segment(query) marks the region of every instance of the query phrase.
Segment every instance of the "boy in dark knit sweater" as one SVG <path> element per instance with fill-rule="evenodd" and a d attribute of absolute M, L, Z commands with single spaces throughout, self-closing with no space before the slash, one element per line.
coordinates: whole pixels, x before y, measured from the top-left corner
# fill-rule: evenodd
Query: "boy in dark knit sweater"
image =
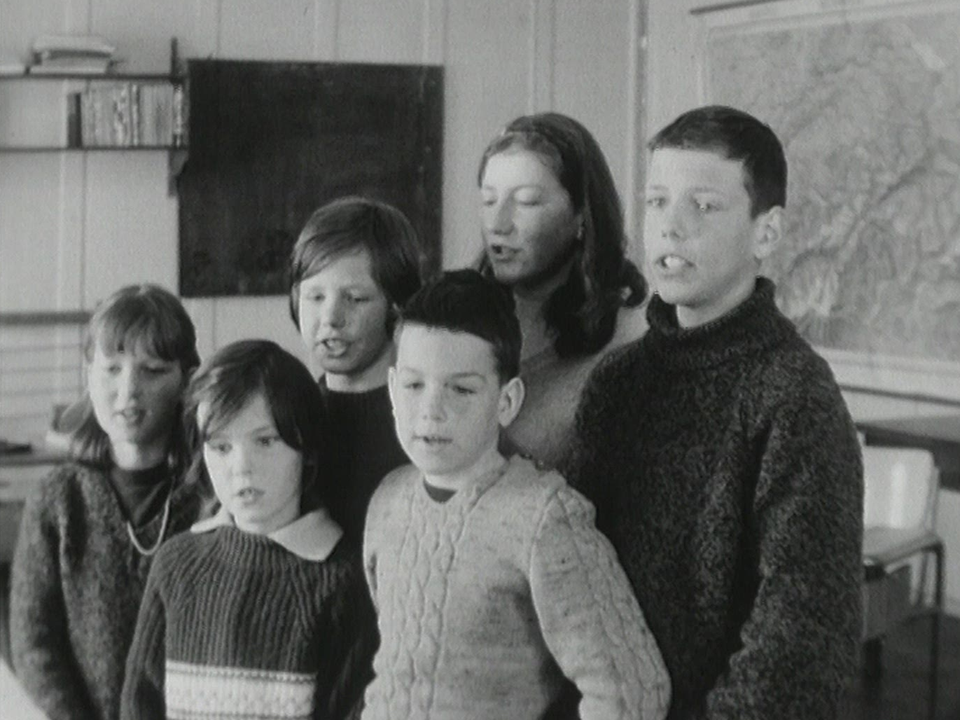
<path fill-rule="evenodd" d="M 392 326 L 397 310 L 420 285 L 420 249 L 415 230 L 399 209 L 362 197 L 345 197 L 323 206 L 308 219 L 292 252 L 290 275 L 290 313 L 314 364 L 324 374 L 319 381 L 332 435 L 323 440 L 338 448 L 340 464 L 333 475 L 338 481 L 330 490 L 330 510 L 350 540 L 360 544 L 367 505 L 376 486 L 389 471 L 407 461 L 396 438 L 386 385 L 387 369 L 393 360 Z"/>
<path fill-rule="evenodd" d="M 598 524 L 613 542 L 662 651 L 674 685 L 670 719 L 813 720 L 835 718 L 844 683 L 855 666 L 859 644 L 863 483 L 861 458 L 854 428 L 830 369 L 774 305 L 774 283 L 757 275 L 759 263 L 780 241 L 787 167 L 781 144 L 769 127 L 743 112 L 723 107 L 706 107 L 687 112 L 652 138 L 646 194 L 645 251 L 656 293 L 648 308 L 649 332 L 599 365 L 586 388 L 577 415 L 578 443 L 567 472 L 571 482 L 597 504 Z"/>
<path fill-rule="evenodd" d="M 330 453 L 318 388 L 307 369 L 291 355 L 269 341 L 244 341 L 225 346 L 202 365 L 187 390 L 186 412 L 196 417 L 201 444 L 193 466 L 200 482 L 212 486 L 221 507 L 218 513 L 162 547 L 149 575 L 126 668 L 121 704 L 123 720 L 154 718 L 204 719 L 209 718 L 309 719 L 335 720 L 355 711 L 369 676 L 374 640 L 374 622 L 356 547 L 341 541 L 342 531 L 324 508 Z"/>

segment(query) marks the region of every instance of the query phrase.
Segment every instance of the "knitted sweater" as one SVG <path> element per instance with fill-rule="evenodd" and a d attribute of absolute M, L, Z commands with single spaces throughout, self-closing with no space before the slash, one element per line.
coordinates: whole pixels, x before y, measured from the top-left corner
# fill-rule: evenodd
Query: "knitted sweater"
<path fill-rule="evenodd" d="M 568 471 L 572 483 L 597 504 L 598 525 L 612 540 L 661 649 L 674 686 L 670 719 L 811 720 L 835 717 L 843 685 L 855 664 L 859 645 L 863 482 L 860 452 L 852 422 L 830 370 L 775 307 L 773 283 L 761 277 L 752 296 L 726 316 L 699 328 L 679 329 L 674 308 L 653 297 L 648 310 L 650 329 L 643 339 L 611 356 L 598 367 L 585 390 L 577 425 L 579 441 Z"/>
<path fill-rule="evenodd" d="M 375 678 L 367 689 L 364 719 L 398 718 L 424 720 L 475 718 L 541 718 L 561 693 L 564 675 L 572 679 L 582 693 L 581 717 L 648 720 L 665 716 L 670 687 L 658 649 L 609 544 L 594 527 L 592 506 L 555 472 L 544 472 L 517 455 L 500 469 L 481 477 L 442 504 L 430 499 L 420 473 L 412 465 L 399 469 L 386 478 L 371 502 L 364 544 L 364 568 L 377 610 L 382 643 L 374 659 Z"/>
<path fill-rule="evenodd" d="M 611 341 L 602 349 L 594 354 L 563 358 L 558 356 L 552 345 L 521 361 L 521 374 L 526 390 L 523 404 L 519 413 L 506 432 L 515 449 L 532 456 L 545 465 L 555 467 L 561 465 L 572 444 L 575 413 L 582 389 L 595 366 L 609 352 L 640 337 L 646 327 L 642 309 L 622 307 L 618 316 L 617 329 Z"/>
<path fill-rule="evenodd" d="M 321 561 L 301 558 L 271 538 L 226 526 L 202 534 L 186 533 L 160 548 L 148 581 L 128 662 L 122 701 L 122 720 L 157 718 L 209 719 L 342 718 L 349 714 L 369 676 L 374 621 L 357 551 L 342 541 Z"/>
<path fill-rule="evenodd" d="M 109 472 L 70 462 L 53 470 L 26 502 L 13 564 L 11 598 L 11 635 L 14 666 L 20 682 L 50 719 L 115 720 L 118 714 L 125 659 L 134 631 L 138 608 L 152 558 L 140 554 L 128 536 L 125 517 L 110 483 Z M 173 493 L 165 538 L 187 529 L 196 517 L 200 503 L 190 490 L 180 485 Z M 146 547 L 154 546 L 163 520 L 159 514 L 136 531 L 139 542 Z"/>
<path fill-rule="evenodd" d="M 320 384 L 327 410 L 331 436 L 321 440 L 335 448 L 341 465 L 330 476 L 337 478 L 339 487 L 333 489 L 328 503 L 333 516 L 343 529 L 348 539 L 359 545 L 363 537 L 363 524 L 371 496 L 382 479 L 393 469 L 409 461 L 397 439 L 391 405 L 386 385 L 367 392 L 352 393 L 329 390 L 321 378 Z"/>

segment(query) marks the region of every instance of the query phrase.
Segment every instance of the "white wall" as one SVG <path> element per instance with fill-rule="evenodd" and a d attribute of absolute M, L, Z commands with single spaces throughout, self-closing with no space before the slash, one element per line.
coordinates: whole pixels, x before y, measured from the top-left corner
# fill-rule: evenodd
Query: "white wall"
<path fill-rule="evenodd" d="M 444 64 L 445 80 L 442 229 L 444 266 L 453 267 L 470 262 L 479 250 L 476 173 L 480 153 L 499 127 L 521 113 L 552 109 L 572 114 L 593 130 L 607 155 L 633 224 L 639 123 L 640 0 L 282 0 L 4 0 L 0 14 L 0 56 L 26 57 L 32 38 L 42 33 L 94 33 L 116 44 L 126 71 L 165 72 L 169 66 L 169 39 L 178 37 L 181 57 Z M 151 281 L 177 289 L 177 200 L 168 194 L 166 153 L 0 154 L 0 312 L 89 309 L 118 286 L 137 281 Z M 201 354 L 241 337 L 266 335 L 304 357 L 282 297 L 189 300 L 186 304 L 199 329 Z M 0 134 L 14 132 L 58 140 L 64 122 L 48 109 L 58 105 L 63 86 L 23 89 L 4 82 L 0 87 Z M 19 399 L 17 409 L 0 409 L 0 434 L 10 427 L 42 429 L 52 397 Z M 0 361 L 0 387 L 25 381 Z M 0 327 L 0 348 L 29 341 Z M 74 342 L 75 329 L 56 330 Z M 59 375 L 75 375 L 75 369 L 59 367 Z"/>

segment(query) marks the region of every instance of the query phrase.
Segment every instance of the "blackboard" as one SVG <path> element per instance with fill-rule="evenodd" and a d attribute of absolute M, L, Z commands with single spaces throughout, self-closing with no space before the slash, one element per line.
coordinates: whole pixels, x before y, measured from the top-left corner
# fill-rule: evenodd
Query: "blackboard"
<path fill-rule="evenodd" d="M 443 71 L 441 66 L 368 64 L 194 60 L 188 62 L 188 159 L 176 183 L 179 197 L 180 294 L 186 297 L 286 294 L 286 269 L 290 250 L 308 216 L 322 204 L 345 195 L 363 195 L 395 205 L 408 216 L 424 242 L 424 271 L 430 272 L 440 267 Z"/>

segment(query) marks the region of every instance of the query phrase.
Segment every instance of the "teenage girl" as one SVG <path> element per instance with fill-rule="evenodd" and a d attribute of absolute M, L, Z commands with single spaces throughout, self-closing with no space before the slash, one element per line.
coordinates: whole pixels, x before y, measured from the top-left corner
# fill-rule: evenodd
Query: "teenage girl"
<path fill-rule="evenodd" d="M 182 394 L 190 373 L 199 364 L 194 326 L 177 297 L 154 285 L 134 285 L 118 290 L 96 309 L 86 330 L 83 348 L 87 383 L 81 423 L 72 436 L 71 459 L 46 478 L 26 503 L 12 569 L 11 636 L 14 667 L 20 681 L 49 719 L 84 718 L 114 720 L 118 715 L 125 660 L 135 626 L 138 607 L 153 556 L 164 541 L 194 523 L 200 505 L 196 494 L 181 481 L 188 453 L 181 422 Z"/>

